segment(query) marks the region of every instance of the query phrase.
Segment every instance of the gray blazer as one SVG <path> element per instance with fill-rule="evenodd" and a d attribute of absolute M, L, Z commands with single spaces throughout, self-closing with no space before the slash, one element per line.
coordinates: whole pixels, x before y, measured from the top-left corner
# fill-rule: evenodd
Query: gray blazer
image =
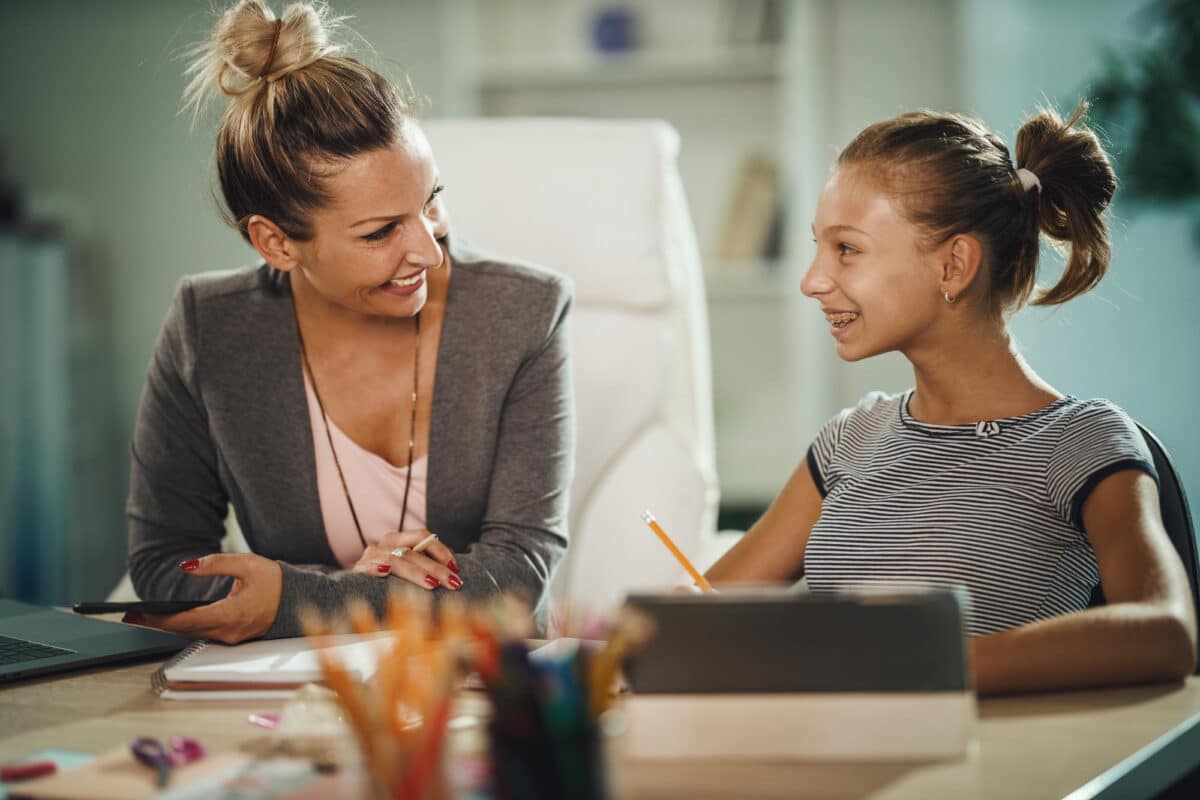
<path fill-rule="evenodd" d="M 288 275 L 264 266 L 182 279 L 150 363 L 133 437 L 129 502 L 129 572 L 140 597 L 153 599 L 221 597 L 229 590 L 231 578 L 192 577 L 178 569 L 179 562 L 219 551 L 229 502 L 253 552 L 280 561 L 284 578 L 279 610 L 267 638 L 300 635 L 297 613 L 304 605 L 336 611 L 351 597 L 363 597 L 379 610 L 396 580 L 342 571 L 328 545 L 318 494 L 314 452 Z M 475 600 L 507 589 L 523 593 L 535 604 L 536 618 L 544 623 L 549 580 L 567 545 L 568 492 L 573 470 L 573 405 L 567 343 L 567 320 L 573 292 L 567 278 L 533 266 L 492 260 L 459 241 L 450 242 L 453 266 L 437 360 L 428 458 L 427 525 L 455 552 L 464 586 L 457 594 Z"/>

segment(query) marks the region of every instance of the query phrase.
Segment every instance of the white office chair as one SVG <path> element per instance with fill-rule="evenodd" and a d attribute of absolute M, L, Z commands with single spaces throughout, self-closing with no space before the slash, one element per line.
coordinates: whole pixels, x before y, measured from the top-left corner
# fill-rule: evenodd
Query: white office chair
<path fill-rule="evenodd" d="M 695 237 L 676 164 L 680 137 L 664 122 L 555 119 L 432 120 L 423 124 L 438 162 L 453 231 L 489 252 L 528 260 L 570 275 L 577 293 L 571 324 L 577 419 L 577 452 L 570 518 L 571 542 L 551 589 L 556 603 L 603 612 L 618 604 L 628 589 L 669 587 L 690 580 L 641 520 L 642 511 L 650 508 L 681 549 L 701 565 L 712 558 L 717 501 L 708 331 L 702 270 Z M 225 550 L 244 551 L 245 545 L 231 513 Z M 127 575 L 112 597 L 132 597 Z"/>
<path fill-rule="evenodd" d="M 715 466 L 708 329 L 701 261 L 677 166 L 679 135 L 664 121 L 541 119 L 430 120 L 423 124 L 440 169 L 452 230 L 490 252 L 522 258 L 571 276 L 577 297 L 570 322 L 577 415 L 577 456 L 570 517 L 571 543 L 553 584 L 555 602 L 604 611 L 618 604 L 628 589 L 671 586 L 689 579 L 640 519 L 643 509 L 650 509 L 683 551 L 698 559 L 712 544 L 718 496 Z"/>

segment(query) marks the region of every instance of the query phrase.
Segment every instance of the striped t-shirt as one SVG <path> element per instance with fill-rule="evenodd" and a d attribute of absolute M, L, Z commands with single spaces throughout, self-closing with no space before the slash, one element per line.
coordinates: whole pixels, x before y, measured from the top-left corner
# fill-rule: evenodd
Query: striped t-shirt
<path fill-rule="evenodd" d="M 1086 608 L 1098 578 L 1097 561 L 1082 523 L 1082 505 L 1093 488 L 1106 476 L 1124 469 L 1143 470 L 1158 480 L 1151 454 L 1133 421 L 1116 405 L 1101 399 L 1082 401 L 1069 396 L 1027 415 L 963 425 L 932 425 L 912 419 L 907 412 L 912 390 L 899 395 L 872 393 L 828 422 L 809 449 L 806 461 L 824 503 L 806 547 L 804 573 L 812 591 L 834 591 L 896 583 L 964 587 L 969 591 L 968 634 L 980 635 Z"/>

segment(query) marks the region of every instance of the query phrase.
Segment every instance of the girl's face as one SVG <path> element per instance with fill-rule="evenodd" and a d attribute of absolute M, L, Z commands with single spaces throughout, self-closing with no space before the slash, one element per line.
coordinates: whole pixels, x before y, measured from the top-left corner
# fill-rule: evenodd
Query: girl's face
<path fill-rule="evenodd" d="M 439 195 L 438 171 L 425 136 L 414 123 L 406 123 L 398 141 L 386 149 L 358 154 L 324 182 L 332 201 L 309 217 L 314 234 L 310 241 L 298 243 L 299 259 L 292 278 L 304 280 L 329 302 L 360 314 L 397 318 L 415 316 L 428 298 L 427 270 L 443 266 L 445 256 L 440 241 L 447 233 L 447 222 Z"/>
<path fill-rule="evenodd" d="M 901 216 L 896 206 L 863 169 L 851 165 L 837 168 L 820 194 L 813 226 L 817 252 L 800 285 L 804 294 L 820 301 L 841 358 L 850 362 L 894 350 L 908 352 L 929 336 L 944 303 L 940 287 L 942 273 L 940 247 L 928 252 L 921 248 L 918 228 Z"/>

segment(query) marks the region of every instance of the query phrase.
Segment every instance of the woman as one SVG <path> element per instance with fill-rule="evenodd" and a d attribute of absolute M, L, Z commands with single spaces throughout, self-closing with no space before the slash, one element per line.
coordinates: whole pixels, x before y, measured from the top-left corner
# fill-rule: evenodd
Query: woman
<path fill-rule="evenodd" d="M 571 292 L 566 279 L 531 266 L 494 261 L 450 237 L 434 158 L 406 103 L 388 81 L 330 45 L 330 27 L 314 7 L 294 3 L 278 21 L 259 0 L 243 0 L 220 17 L 211 45 L 194 65 L 189 99 L 198 109 L 212 87 L 231 97 L 218 131 L 217 164 L 229 219 L 266 262 L 255 268 L 182 280 L 150 366 L 132 445 L 129 566 L 134 586 L 144 599 L 222 598 L 197 610 L 140 621 L 192 636 L 231 642 L 298 634 L 300 608 L 339 609 L 349 597 L 364 597 L 380 608 L 391 586 L 404 584 L 477 598 L 508 590 L 526 595 L 542 618 L 547 584 L 567 545 L 567 495 L 573 461 L 572 406 L 566 341 Z M 237 515 L 252 554 L 218 554 L 228 503 Z M 413 549 L 433 532 L 438 537 L 420 553 Z"/>
<path fill-rule="evenodd" d="M 953 114 L 911 113 L 867 127 L 841 154 L 818 202 L 813 228 L 817 249 L 801 289 L 821 304 L 841 358 L 851 361 L 898 349 L 912 363 L 916 388 L 899 395 L 872 393 L 828 422 L 764 517 L 707 574 L 712 583 L 795 580 L 803 574 L 815 592 L 875 583 L 909 582 L 967 586 L 971 599 L 968 628 L 975 683 L 980 692 L 1050 689 L 1180 678 L 1196 667 L 1196 626 L 1185 573 L 1161 523 L 1153 461 L 1133 421 L 1111 402 L 1066 396 L 1035 374 L 1016 349 L 1005 320 L 1034 294 L 1041 233 L 1071 250 L 1065 271 L 1054 286 L 1035 295 L 1034 305 L 1058 305 L 1095 287 L 1107 269 L 1110 252 L 1104 215 L 1117 184 L 1100 142 L 1081 124 L 1083 105 L 1067 122 L 1046 111 L 1025 122 L 1017 137 L 1016 168 L 1003 142 L 974 120 Z M 1098 582 L 1108 605 L 1087 608 Z"/>

